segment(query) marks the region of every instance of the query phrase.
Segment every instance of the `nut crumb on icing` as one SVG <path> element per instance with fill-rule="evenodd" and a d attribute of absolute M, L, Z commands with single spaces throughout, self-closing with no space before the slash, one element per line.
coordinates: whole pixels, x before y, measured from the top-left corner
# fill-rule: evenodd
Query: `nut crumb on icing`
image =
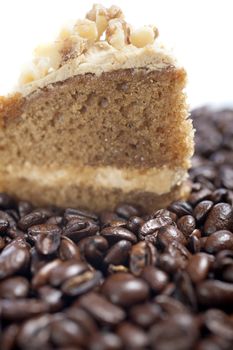
<path fill-rule="evenodd" d="M 85 53 L 94 46 L 98 48 L 106 48 L 105 43 L 111 47 L 119 51 L 124 50 L 127 46 L 131 45 L 137 48 L 142 48 L 153 44 L 158 34 L 157 28 L 153 26 L 145 26 L 139 29 L 134 29 L 125 21 L 123 12 L 119 7 L 115 6 L 107 8 L 99 4 L 94 4 L 92 8 L 86 15 L 85 19 L 76 21 L 73 28 L 67 27 L 63 27 L 54 43 L 40 46 L 35 49 L 33 62 L 30 66 L 23 70 L 19 79 L 19 85 L 23 85 L 43 78 L 52 72 L 58 69 L 70 60 L 80 56 Z"/>

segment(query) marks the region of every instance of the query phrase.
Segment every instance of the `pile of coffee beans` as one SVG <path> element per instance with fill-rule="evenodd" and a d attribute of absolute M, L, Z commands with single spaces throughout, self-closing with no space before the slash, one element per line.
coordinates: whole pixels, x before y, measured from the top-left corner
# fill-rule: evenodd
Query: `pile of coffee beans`
<path fill-rule="evenodd" d="M 103 212 L 99 215 L 82 209 L 35 208 L 28 202 L 15 200 L 6 194 L 0 194 L 0 308 L 1 330 L 0 349 L 5 350 L 49 350 L 53 349 L 68 350 L 225 350 L 233 350 L 233 122 L 233 111 L 227 110 L 218 112 L 203 108 L 192 113 L 196 130 L 196 151 L 191 172 L 192 191 L 188 200 L 171 203 L 167 208 L 145 215 L 136 207 L 129 204 L 119 204 L 114 212 Z"/>

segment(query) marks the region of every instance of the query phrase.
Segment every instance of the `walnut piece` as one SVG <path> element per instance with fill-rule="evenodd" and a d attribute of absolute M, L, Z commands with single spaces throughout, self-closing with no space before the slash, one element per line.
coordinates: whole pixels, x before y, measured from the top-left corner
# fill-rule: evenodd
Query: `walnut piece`
<path fill-rule="evenodd" d="M 124 20 L 120 19 L 113 19 L 109 21 L 108 26 L 106 30 L 106 39 L 110 45 L 117 49 L 122 49 L 129 41 L 130 29 L 126 22 Z"/>
<path fill-rule="evenodd" d="M 81 37 L 86 39 L 91 42 L 95 42 L 97 40 L 98 36 L 98 32 L 97 27 L 95 22 L 88 19 L 83 19 L 85 20 L 78 20 L 75 25 L 74 27 L 74 31 Z"/>
<path fill-rule="evenodd" d="M 155 39 L 158 35 L 158 31 L 156 27 L 150 26 L 144 26 L 144 27 L 131 31 L 130 36 L 130 43 L 139 48 L 146 47 L 144 46 L 149 45 L 153 44 Z"/>

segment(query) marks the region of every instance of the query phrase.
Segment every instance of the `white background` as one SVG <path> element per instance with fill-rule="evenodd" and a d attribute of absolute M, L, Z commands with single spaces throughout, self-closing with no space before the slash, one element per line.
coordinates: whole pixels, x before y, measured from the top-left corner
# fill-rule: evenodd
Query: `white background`
<path fill-rule="evenodd" d="M 154 24 L 159 28 L 161 40 L 170 48 L 174 49 L 175 54 L 188 71 L 189 79 L 188 91 L 189 101 L 192 107 L 207 103 L 224 104 L 233 102 L 233 0 L 145 0 L 141 1 L 133 0 L 102 0 L 101 3 L 107 6 L 114 4 L 122 7 L 129 22 L 136 26 L 147 24 Z M 95 0 L 0 0 L 0 95 L 8 92 L 15 84 L 21 68 L 25 62 L 30 61 L 33 48 L 41 43 L 51 41 L 59 30 L 60 26 L 71 20 L 83 18 Z"/>

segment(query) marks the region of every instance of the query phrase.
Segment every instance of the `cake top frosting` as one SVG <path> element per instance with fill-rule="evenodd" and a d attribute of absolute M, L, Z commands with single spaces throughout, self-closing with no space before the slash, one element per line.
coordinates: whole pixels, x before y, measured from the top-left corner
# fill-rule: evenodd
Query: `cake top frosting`
<path fill-rule="evenodd" d="M 112 6 L 108 9 L 103 6 L 95 3 L 92 8 L 86 15 L 85 19 L 76 21 L 77 22 L 70 26 L 63 27 L 55 41 L 53 43 L 39 46 L 35 49 L 33 62 L 21 73 L 17 89 L 25 95 L 50 83 L 61 81 L 78 74 L 92 73 L 99 74 L 105 71 L 123 68 L 132 68 L 146 66 L 150 69 L 153 66 L 159 67 L 175 63 L 174 58 L 170 55 L 159 45 L 155 47 L 154 43 L 158 35 L 157 27 L 150 25 L 135 29 L 126 22 L 124 15 L 121 9 L 116 6 Z"/>

